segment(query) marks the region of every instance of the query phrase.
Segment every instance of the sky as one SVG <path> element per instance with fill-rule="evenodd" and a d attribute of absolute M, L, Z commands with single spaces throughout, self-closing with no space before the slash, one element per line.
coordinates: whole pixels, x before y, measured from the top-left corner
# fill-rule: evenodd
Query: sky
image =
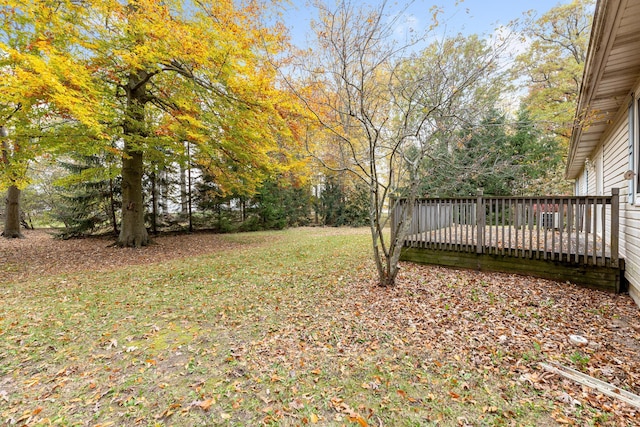
<path fill-rule="evenodd" d="M 491 34 L 495 28 L 504 25 L 517 18 L 521 18 L 526 11 L 533 10 L 537 16 L 541 16 L 550 9 L 561 4 L 568 4 L 572 0 L 466 0 L 462 1 L 450 0 L 441 1 L 427 0 L 415 0 L 408 11 L 406 22 L 412 23 L 417 29 L 426 28 L 431 22 L 430 8 L 435 5 L 442 7 L 444 11 L 438 30 L 454 35 L 460 32 L 467 34 Z M 307 0 L 291 0 L 291 4 L 285 9 L 284 17 L 286 24 L 289 28 L 293 43 L 300 47 L 305 47 L 308 40 L 313 38 L 310 23 L 315 14 L 314 9 Z M 394 4 L 404 5 L 406 2 L 390 0 L 389 5 L 393 8 Z M 327 4 L 333 4 L 336 0 L 325 0 Z M 373 4 L 379 4 L 377 0 L 366 0 Z"/>

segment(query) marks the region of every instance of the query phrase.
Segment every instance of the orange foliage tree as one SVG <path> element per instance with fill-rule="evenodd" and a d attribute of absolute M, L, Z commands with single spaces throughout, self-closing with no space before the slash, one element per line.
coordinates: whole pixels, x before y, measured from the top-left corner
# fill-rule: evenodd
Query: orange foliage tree
<path fill-rule="evenodd" d="M 56 152 L 111 150 L 122 156 L 122 220 L 118 245 L 136 247 L 146 245 L 149 239 L 145 226 L 142 179 L 147 158 L 158 164 L 164 161 L 195 162 L 215 178 L 221 192 L 253 192 L 271 172 L 298 166 L 296 136 L 290 117 L 297 109 L 292 99 L 276 87 L 276 74 L 267 53 L 276 58 L 286 46 L 285 30 L 281 25 L 264 26 L 263 22 L 269 3 L 202 0 L 185 1 L 171 0 L 160 2 L 153 0 L 91 0 L 84 2 L 57 2 L 55 12 L 70 17 L 51 31 L 74 35 L 68 41 L 73 62 L 80 64 L 88 78 L 77 85 L 83 96 L 76 97 L 81 107 L 78 111 L 69 109 L 69 118 L 85 125 L 92 137 L 70 146 L 59 138 Z M 49 2 L 37 1 L 34 7 L 49 10 Z M 16 1 L 15 9 L 21 13 L 30 7 Z M 91 94 L 93 102 L 85 102 L 85 92 Z M 37 10 L 32 21 L 39 24 Z M 50 90 L 47 80 L 43 80 L 46 90 Z M 94 122 L 82 122 L 87 118 L 95 118 Z M 49 95 L 45 102 L 53 102 Z"/>

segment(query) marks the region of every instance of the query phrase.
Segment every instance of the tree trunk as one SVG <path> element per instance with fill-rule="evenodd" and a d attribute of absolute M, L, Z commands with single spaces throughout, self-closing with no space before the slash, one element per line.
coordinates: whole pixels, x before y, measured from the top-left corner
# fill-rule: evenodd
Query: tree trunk
<path fill-rule="evenodd" d="M 169 175 L 166 168 L 163 168 L 160 173 L 159 183 L 160 187 L 160 212 L 165 215 L 169 214 L 169 208 L 168 210 L 169 202 Z"/>
<path fill-rule="evenodd" d="M 149 242 L 148 232 L 145 227 L 142 180 L 143 172 L 143 152 L 141 148 L 147 135 L 145 120 L 145 103 L 147 102 L 146 83 L 151 76 L 145 71 L 141 70 L 131 74 L 128 83 L 125 88 L 127 92 L 127 106 L 123 128 L 125 139 L 122 168 L 122 224 L 117 244 L 122 247 L 137 247 L 146 246 Z"/>
<path fill-rule="evenodd" d="M 21 191 L 16 185 L 10 185 L 7 192 L 5 208 L 5 216 L 4 229 L 1 235 L 6 238 L 23 238 L 20 229 L 20 195 Z M 0 138 L 3 138 L 1 142 L 1 160 L 7 168 L 9 164 L 9 155 L 8 144 L 6 140 L 3 139 L 7 137 L 7 131 L 4 126 L 0 126 Z M 15 151 L 18 151 L 18 147 L 16 146 Z"/>
<path fill-rule="evenodd" d="M 157 235 L 158 206 L 159 205 L 158 200 L 157 175 L 156 174 L 155 169 L 151 174 L 150 178 L 151 180 L 152 189 L 151 193 L 152 199 L 152 205 L 151 226 L 152 234 Z"/>
<path fill-rule="evenodd" d="M 186 217 L 188 214 L 188 209 L 187 186 L 187 172 L 185 167 L 181 163 L 180 168 L 180 196 L 181 214 Z"/>
<path fill-rule="evenodd" d="M 6 200 L 5 215 L 4 229 L 1 235 L 6 238 L 21 238 L 25 237 L 21 234 L 20 225 L 20 207 L 19 203 L 21 190 L 16 185 L 12 185 L 8 188 Z"/>
<path fill-rule="evenodd" d="M 406 202 L 402 206 L 396 214 L 400 217 L 395 219 L 395 221 L 391 221 L 391 230 L 389 242 L 385 244 L 384 225 L 380 219 L 381 213 L 381 209 L 376 209 L 377 204 L 372 202 L 372 208 L 370 212 L 371 218 L 371 227 L 374 257 L 378 273 L 378 284 L 382 287 L 395 287 L 397 275 L 400 269 L 398 264 L 404 241 L 409 231 L 413 215 L 413 211 L 416 195 L 415 186 L 412 186 Z M 389 199 L 389 210 L 393 211 L 398 201 L 393 197 Z M 372 197 L 377 200 L 375 191 Z"/>
<path fill-rule="evenodd" d="M 109 178 L 109 185 L 110 207 L 110 214 L 113 232 L 116 236 L 119 234 L 118 229 L 118 225 L 116 215 L 116 206 L 114 194 L 114 188 L 113 179 Z"/>
<path fill-rule="evenodd" d="M 187 143 L 188 164 L 187 175 L 187 192 L 188 212 L 189 228 L 189 232 L 193 232 L 193 227 L 192 206 L 192 191 L 191 184 L 192 184 L 190 151 L 190 146 L 188 141 Z"/>
<path fill-rule="evenodd" d="M 137 247 L 146 246 L 149 242 L 148 232 L 145 227 L 144 216 L 144 210 L 142 184 L 143 164 L 143 153 L 138 151 L 131 152 L 125 146 L 125 158 L 123 159 L 122 176 L 122 221 L 121 228 L 117 244 L 123 247 Z"/>

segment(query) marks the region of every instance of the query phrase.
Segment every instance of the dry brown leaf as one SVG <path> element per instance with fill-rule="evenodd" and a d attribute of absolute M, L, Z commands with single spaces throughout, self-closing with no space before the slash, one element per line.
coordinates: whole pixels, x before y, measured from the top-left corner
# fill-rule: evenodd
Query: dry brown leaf
<path fill-rule="evenodd" d="M 203 401 L 196 402 L 195 405 L 205 411 L 209 411 L 209 410 L 214 403 L 215 403 L 215 399 L 213 398 L 209 398 Z"/>

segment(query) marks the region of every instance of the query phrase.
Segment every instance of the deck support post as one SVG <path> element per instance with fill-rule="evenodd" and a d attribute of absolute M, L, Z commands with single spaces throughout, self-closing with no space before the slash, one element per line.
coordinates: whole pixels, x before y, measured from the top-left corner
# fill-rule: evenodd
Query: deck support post
<path fill-rule="evenodd" d="M 476 225 L 477 229 L 476 248 L 476 253 L 481 254 L 484 252 L 484 248 L 485 244 L 484 241 L 486 224 L 485 215 L 485 208 L 483 194 L 483 189 L 477 189 L 476 216 Z"/>
<path fill-rule="evenodd" d="M 619 267 L 619 201 L 620 203 L 619 194 L 619 188 L 612 188 L 611 191 L 612 196 L 611 203 L 611 238 L 610 236 L 611 244 L 610 242 L 611 250 L 611 263 L 613 267 Z"/>

